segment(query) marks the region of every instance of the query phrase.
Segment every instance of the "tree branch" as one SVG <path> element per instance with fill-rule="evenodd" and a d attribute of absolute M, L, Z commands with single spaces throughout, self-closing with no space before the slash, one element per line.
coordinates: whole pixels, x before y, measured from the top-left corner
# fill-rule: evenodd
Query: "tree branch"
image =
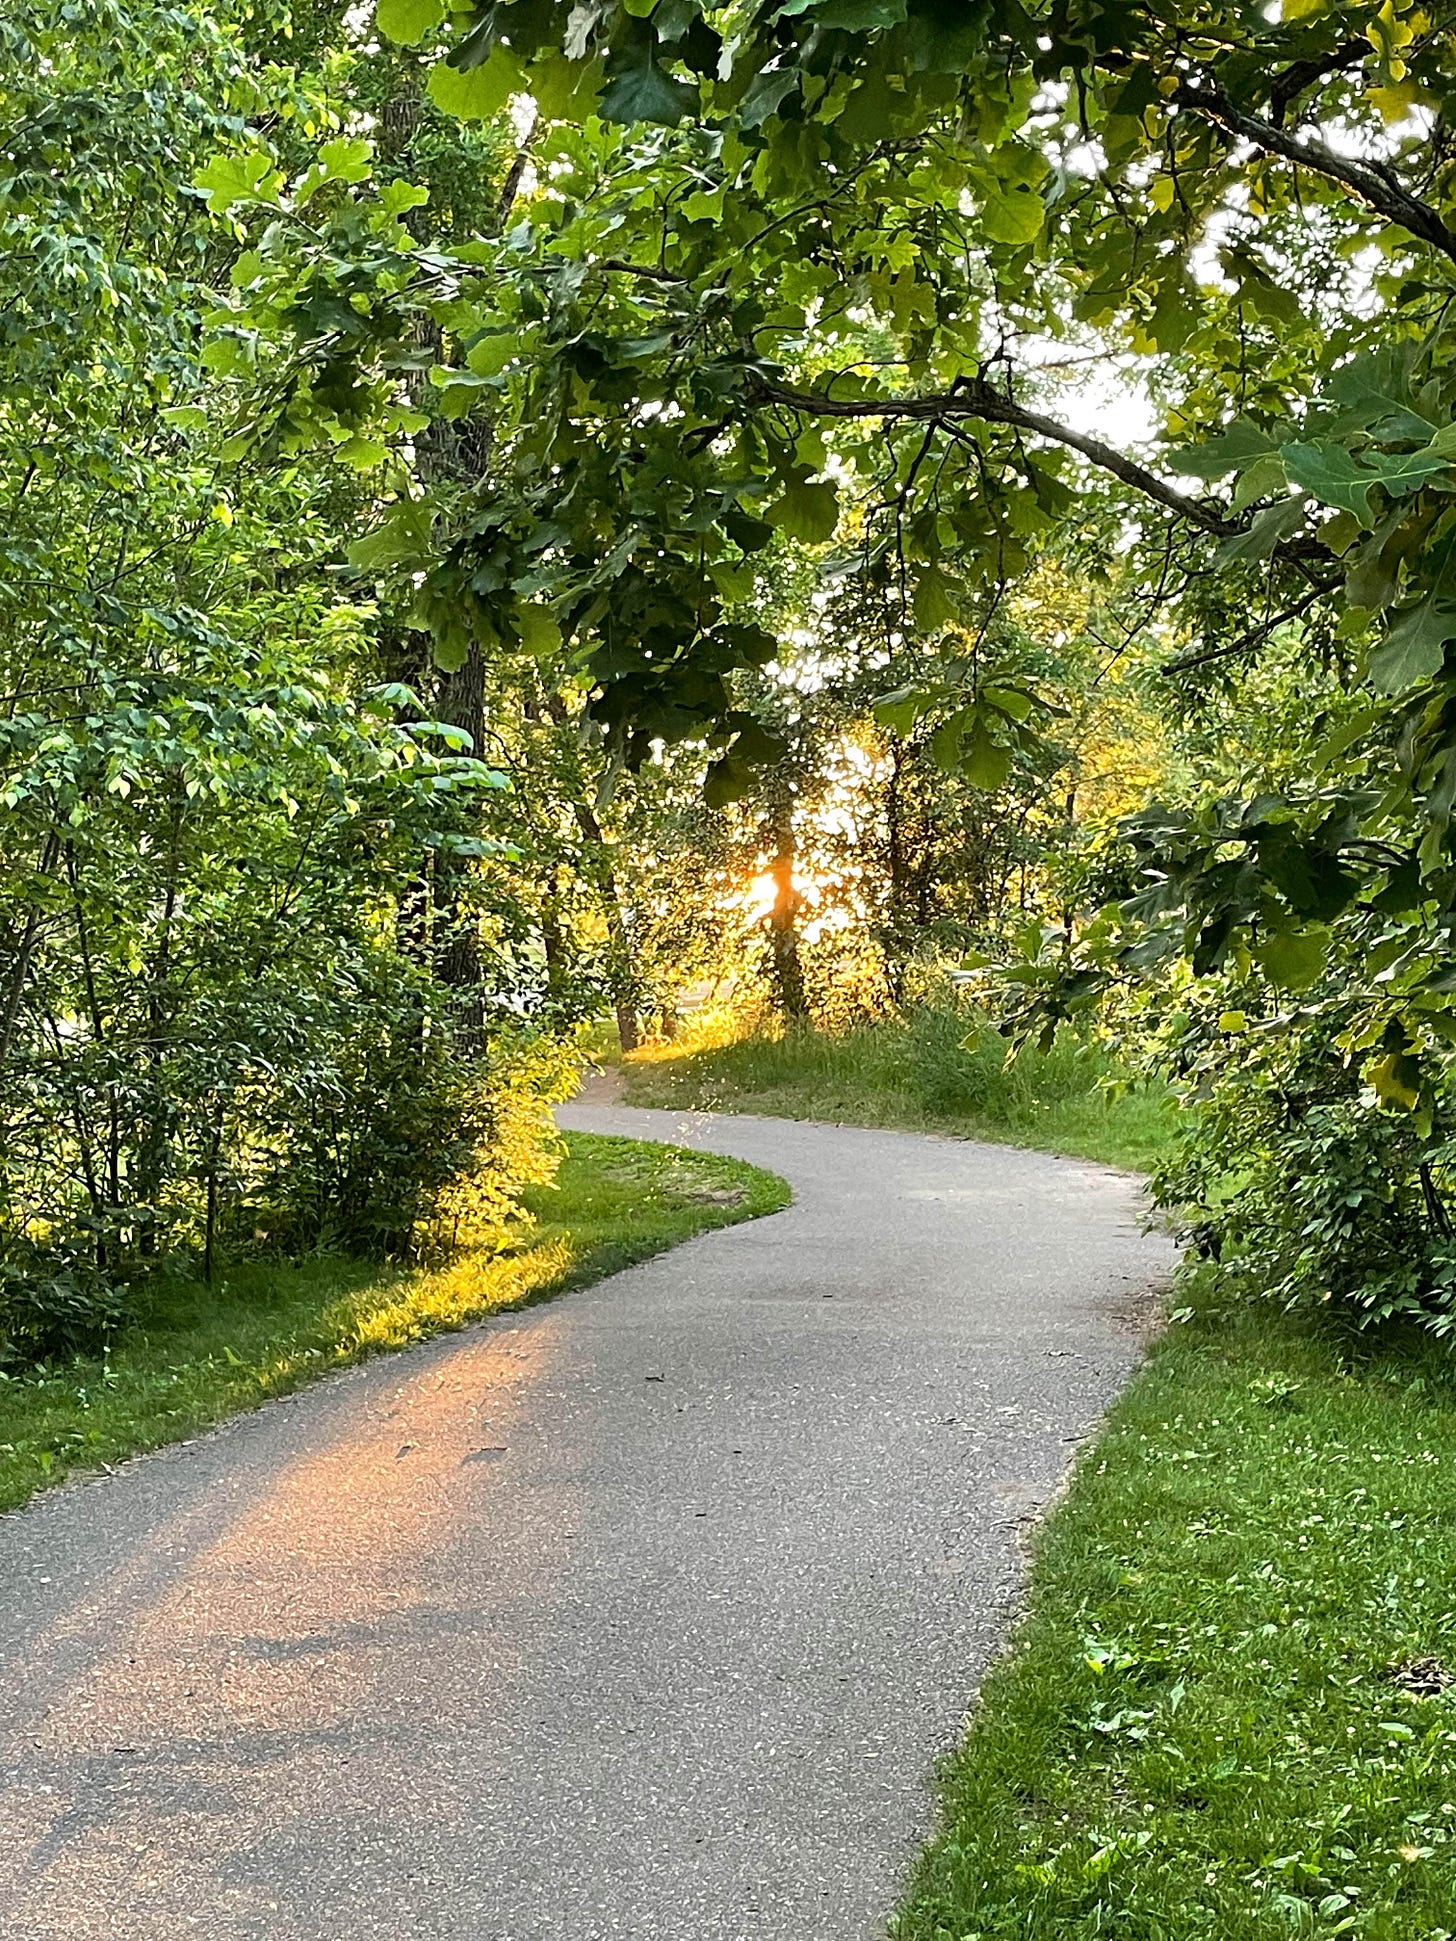
<path fill-rule="evenodd" d="M 955 418 L 977 418 L 1014 427 L 1077 451 L 1091 463 L 1199 528 L 1224 538 L 1242 529 L 1215 507 L 1187 495 L 1108 444 L 1015 403 L 982 380 L 969 381 L 949 393 L 928 396 L 849 400 L 798 391 L 754 373 L 750 375 L 750 393 L 757 401 L 782 405 L 810 416 L 853 419 L 882 418 L 944 425 Z"/>
<path fill-rule="evenodd" d="M 1231 642 L 1179 656 L 1164 663 L 1160 672 L 1167 675 L 1186 671 L 1234 656 L 1260 643 L 1279 626 L 1302 615 L 1341 583 L 1337 577 L 1316 583 L 1296 601 L 1265 621 L 1247 630 Z"/>
<path fill-rule="evenodd" d="M 1431 206 L 1407 192 L 1382 165 L 1362 163 L 1339 155 L 1317 140 L 1295 138 L 1271 121 L 1241 112 L 1218 90 L 1185 83 L 1174 98 L 1179 106 L 1201 115 L 1229 135 L 1248 142 L 1268 154 L 1276 155 L 1346 187 L 1356 198 L 1383 217 L 1456 262 L 1456 235 Z"/>
<path fill-rule="evenodd" d="M 661 282 L 681 285 L 688 281 L 687 277 L 652 264 L 635 262 L 613 258 L 601 258 L 595 260 L 591 267 Z"/>
<path fill-rule="evenodd" d="M 1275 76 L 1269 88 L 1270 118 L 1276 127 L 1282 128 L 1288 108 L 1296 97 L 1307 88 L 1369 56 L 1372 52 L 1371 42 L 1363 36 L 1347 38 L 1325 56 L 1296 62 Z"/>

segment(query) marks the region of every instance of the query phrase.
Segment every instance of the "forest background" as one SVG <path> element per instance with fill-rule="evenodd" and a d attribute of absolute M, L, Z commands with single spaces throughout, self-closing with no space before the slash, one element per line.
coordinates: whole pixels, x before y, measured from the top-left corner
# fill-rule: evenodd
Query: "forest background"
<path fill-rule="evenodd" d="M 12 1368 L 94 1345 L 143 1306 L 157 1278 L 318 1251 L 407 1260 L 491 1237 L 555 1162 L 541 1107 L 569 1084 L 582 1022 L 610 1013 L 623 1048 L 685 1031 L 843 1034 L 876 1019 L 904 1030 L 930 1116 L 983 1115 L 1009 1096 L 1003 1052 L 1023 1045 L 1020 1089 L 1174 1088 L 1182 1105 L 1158 1184 L 1228 1288 L 1279 1303 L 1445 1330 L 1456 1291 L 1451 1135 L 1455 755 L 1450 174 L 1451 33 L 1416 5 L 1145 8 L 840 0 L 739 7 L 380 0 L 380 7 L 18 3 L 2 21 L 0 785 L 0 1337 Z"/>

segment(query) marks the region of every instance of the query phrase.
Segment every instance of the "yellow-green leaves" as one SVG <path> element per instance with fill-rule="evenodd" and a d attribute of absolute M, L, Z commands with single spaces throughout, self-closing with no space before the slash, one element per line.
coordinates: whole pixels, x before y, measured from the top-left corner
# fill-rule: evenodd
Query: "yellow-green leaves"
<path fill-rule="evenodd" d="M 442 111 L 462 120 L 484 120 L 496 115 L 524 84 L 520 66 L 503 45 L 497 44 L 486 60 L 464 71 L 446 61 L 438 61 L 430 71 L 427 86 L 430 98 Z"/>
<path fill-rule="evenodd" d="M 292 205 L 296 210 L 304 207 L 320 189 L 331 183 L 354 185 L 367 180 L 371 174 L 372 146 L 366 139 L 340 137 L 323 144 L 314 162 L 297 184 L 292 197 Z"/>
<path fill-rule="evenodd" d="M 1045 208 L 1040 196 L 1028 188 L 1012 188 L 988 199 L 981 210 L 980 227 L 983 233 L 994 241 L 1014 245 L 1029 243 L 1042 233 L 1045 223 Z"/>
<path fill-rule="evenodd" d="M 444 22 L 446 11 L 444 0 L 377 0 L 376 21 L 380 33 L 397 42 L 407 45 L 416 45 Z"/>
<path fill-rule="evenodd" d="M 1300 930 L 1282 930 L 1274 932 L 1254 948 L 1254 955 L 1272 983 L 1281 988 L 1293 991 L 1304 990 L 1314 983 L 1324 969 L 1330 942 L 1328 930 L 1321 926 Z"/>
<path fill-rule="evenodd" d="M 562 640 L 561 628 L 548 608 L 534 603 L 523 603 L 517 607 L 513 616 L 520 641 L 527 652 L 544 658 L 560 647 Z"/>
<path fill-rule="evenodd" d="M 1420 1095 L 1421 1070 L 1419 1059 L 1404 1051 L 1391 1051 L 1368 1066 L 1367 1075 L 1381 1103 L 1408 1111 L 1417 1107 Z"/>
<path fill-rule="evenodd" d="M 282 178 L 274 165 L 273 157 L 265 149 L 254 149 L 241 154 L 215 156 L 196 176 L 194 186 L 203 193 L 210 209 L 216 214 L 225 214 L 239 203 L 264 202 L 275 206 L 279 203 Z"/>

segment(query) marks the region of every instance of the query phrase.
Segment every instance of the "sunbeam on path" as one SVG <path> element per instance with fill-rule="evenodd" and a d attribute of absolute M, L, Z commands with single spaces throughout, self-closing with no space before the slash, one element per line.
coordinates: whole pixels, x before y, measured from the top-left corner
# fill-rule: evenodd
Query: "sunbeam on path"
<path fill-rule="evenodd" d="M 566 1299 L 356 1370 L 202 1438 L 58 1491 L 0 1524 L 0 1929 L 9 1941 L 354 1941 L 648 1941 L 867 1941 L 880 1930 L 914 1843 L 929 1828 L 928 1770 L 955 1733 L 1010 1615 L 1019 1574 L 1020 1536 L 1137 1355 L 1129 1301 L 1170 1265 L 1168 1243 L 1143 1233 L 1135 1181 L 1079 1162 L 907 1134 L 578 1106 L 568 1124 L 732 1152 L 784 1174 L 796 1191 L 788 1212 L 706 1237 Z"/>

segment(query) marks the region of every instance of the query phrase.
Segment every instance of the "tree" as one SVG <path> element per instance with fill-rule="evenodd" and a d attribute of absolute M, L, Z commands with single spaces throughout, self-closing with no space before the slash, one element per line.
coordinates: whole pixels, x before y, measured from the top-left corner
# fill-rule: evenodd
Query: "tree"
<path fill-rule="evenodd" d="M 515 1079 L 504 1033 L 483 1059 L 460 1059 L 460 1010 L 414 934 L 419 882 L 473 842 L 460 803 L 501 783 L 405 685 L 383 679 L 372 606 L 336 575 L 362 503 L 354 462 L 224 451 L 226 403 L 246 383 L 247 349 L 202 333 L 214 279 L 247 275 L 195 190 L 260 98 L 237 22 L 146 3 L 73 10 L 19 5 L 0 24 L 0 116 L 11 166 L 0 180 L 0 411 L 6 562 L 0 593 L 0 1360 L 66 1346 L 124 1311 L 129 1286 L 164 1261 L 195 1258 L 209 1278 L 224 1245 L 333 1243 L 394 1254 L 409 1249 L 438 1192 L 481 1161 L 491 1105 Z M 336 195 L 356 152 L 340 137 L 315 162 L 310 197 Z M 312 114 L 307 78 L 294 75 L 279 138 Z"/>

